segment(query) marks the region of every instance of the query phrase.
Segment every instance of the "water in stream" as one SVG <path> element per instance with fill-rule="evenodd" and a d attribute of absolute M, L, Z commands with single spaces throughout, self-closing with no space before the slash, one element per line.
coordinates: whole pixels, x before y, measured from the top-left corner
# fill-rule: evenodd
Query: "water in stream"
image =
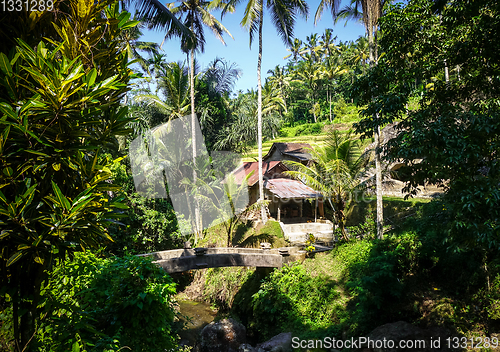
<path fill-rule="evenodd" d="M 204 326 L 208 324 L 214 320 L 216 313 L 211 309 L 209 304 L 201 302 L 191 301 L 178 301 L 179 304 L 181 319 L 185 324 L 185 328 L 179 333 L 181 340 L 180 345 L 190 346 L 194 347 L 193 351 L 197 351 L 200 333 Z"/>
<path fill-rule="evenodd" d="M 180 345 L 189 346 L 193 347 L 192 352 L 198 352 L 200 348 L 199 342 L 200 338 L 200 333 L 204 326 L 213 321 L 217 314 L 216 312 L 212 310 L 209 304 L 203 302 L 189 301 L 178 301 L 181 316 L 181 320 L 185 323 L 185 327 L 179 334 L 181 338 Z M 306 349 L 300 349 L 296 351 L 307 352 L 326 352 L 326 349 L 316 349 L 312 350 Z"/>

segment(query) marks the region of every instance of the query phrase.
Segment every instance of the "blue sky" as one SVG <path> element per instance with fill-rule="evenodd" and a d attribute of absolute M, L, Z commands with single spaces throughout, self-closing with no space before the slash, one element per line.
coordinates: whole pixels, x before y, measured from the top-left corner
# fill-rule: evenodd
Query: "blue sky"
<path fill-rule="evenodd" d="M 235 62 L 242 71 L 242 75 L 236 83 L 235 91 L 240 89 L 244 91 L 248 89 L 257 87 L 257 72 L 258 43 L 256 37 L 250 50 L 249 46 L 249 35 L 240 25 L 244 9 L 244 1 L 233 14 L 227 14 L 221 21 L 233 36 L 234 40 L 225 35 L 226 47 L 208 29 L 205 30 L 206 41 L 205 52 L 197 55 L 197 59 L 202 68 L 206 67 L 215 57 L 223 58 L 230 62 Z M 314 22 L 314 15 L 320 0 L 308 0 L 310 13 L 307 21 L 299 17 L 294 32 L 296 38 L 303 40 L 312 33 L 322 34 L 326 28 L 332 28 L 334 36 L 337 36 L 337 41 L 353 41 L 366 33 L 364 27 L 361 23 L 349 22 L 344 27 L 345 21 L 341 21 L 335 26 L 329 9 L 323 13 L 322 18 L 315 27 Z M 287 61 L 282 58 L 289 54 L 281 38 L 277 34 L 268 16 L 265 13 L 263 32 L 263 47 L 262 70 L 263 79 L 268 76 L 267 71 L 277 65 L 284 66 Z M 167 55 L 166 60 L 171 61 L 185 60 L 186 56 L 180 51 L 180 43 L 178 39 L 170 39 L 163 44 L 163 53 Z M 140 40 L 162 43 L 165 32 L 153 31 L 144 31 L 144 35 Z M 341 7 L 349 2 L 343 0 Z M 220 15 L 216 16 L 220 21 Z"/>

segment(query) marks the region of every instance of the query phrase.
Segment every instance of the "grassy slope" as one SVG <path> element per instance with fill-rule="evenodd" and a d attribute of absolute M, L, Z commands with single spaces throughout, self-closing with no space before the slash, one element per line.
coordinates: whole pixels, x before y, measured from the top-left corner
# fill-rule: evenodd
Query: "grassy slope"
<path fill-rule="evenodd" d="M 335 123 L 332 125 L 325 125 L 322 132 L 318 134 L 308 134 L 292 136 L 281 136 L 271 140 L 263 141 L 263 156 L 265 156 L 271 147 L 273 143 L 277 142 L 286 143 L 309 143 L 313 148 L 317 146 L 323 147 L 325 145 L 325 141 L 327 137 L 327 131 L 332 129 L 336 129 L 342 132 L 346 132 L 350 129 L 352 129 L 352 122 L 348 123 Z M 258 149 L 255 144 L 244 156 L 243 161 L 256 161 L 258 157 Z M 363 142 L 363 147 L 372 142 L 367 140 Z"/>

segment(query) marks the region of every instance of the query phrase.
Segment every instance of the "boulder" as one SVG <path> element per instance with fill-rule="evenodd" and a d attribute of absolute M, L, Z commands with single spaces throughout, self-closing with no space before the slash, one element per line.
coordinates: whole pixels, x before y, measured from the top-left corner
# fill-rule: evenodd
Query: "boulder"
<path fill-rule="evenodd" d="M 446 329 L 440 327 L 428 329 L 423 329 L 403 321 L 393 323 L 389 323 L 378 327 L 367 335 L 368 343 L 360 347 L 362 351 L 369 352 L 377 352 L 420 351 L 424 352 L 431 351 L 448 351 L 446 339 L 451 336 Z M 400 342 L 407 348 L 401 348 Z"/>
<path fill-rule="evenodd" d="M 256 352 L 256 349 L 249 344 L 243 344 L 239 346 L 238 352 Z"/>
<path fill-rule="evenodd" d="M 275 336 L 269 340 L 256 346 L 256 350 L 259 352 L 291 352 L 292 332 L 286 333 L 281 333 Z"/>
<path fill-rule="evenodd" d="M 246 343 L 246 328 L 240 323 L 231 318 L 227 318 L 216 322 L 212 322 L 203 328 L 201 332 L 201 352 L 238 352 L 240 345 Z"/>

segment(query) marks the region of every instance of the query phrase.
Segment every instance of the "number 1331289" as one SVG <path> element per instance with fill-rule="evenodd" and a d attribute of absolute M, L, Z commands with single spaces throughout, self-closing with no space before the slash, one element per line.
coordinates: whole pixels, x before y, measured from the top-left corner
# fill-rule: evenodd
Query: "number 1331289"
<path fill-rule="evenodd" d="M 53 0 L 0 0 L 0 9 L 4 12 L 15 12 L 13 11 L 19 12 L 24 10 L 28 12 L 39 11 L 37 12 L 49 11 L 53 10 L 54 3 Z"/>

